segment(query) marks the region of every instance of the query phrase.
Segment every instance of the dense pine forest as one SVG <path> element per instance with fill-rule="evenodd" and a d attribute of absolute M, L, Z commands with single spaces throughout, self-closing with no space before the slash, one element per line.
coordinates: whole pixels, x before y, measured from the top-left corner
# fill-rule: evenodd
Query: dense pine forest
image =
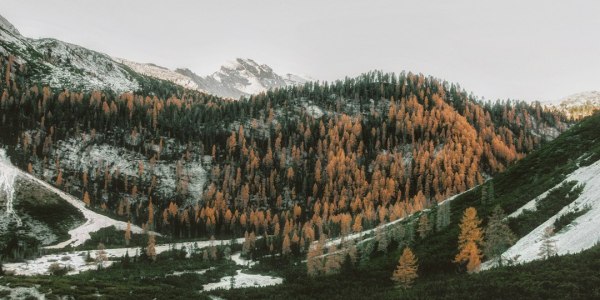
<path fill-rule="evenodd" d="M 238 1 L 216 2 L 143 0 L 86 2 L 1 0 L 0 27 L 0 299 L 199 299 L 222 300 L 245 299 L 600 299 L 600 106 L 598 40 L 590 39 L 600 28 L 594 12 L 600 10 L 600 1 L 552 2 L 463 1 L 450 3 L 403 1 Z"/>
<path fill-rule="evenodd" d="M 151 81 L 137 92 L 116 95 L 108 91 L 79 91 L 57 90 L 31 83 L 28 64 L 18 64 L 12 56 L 3 56 L 1 60 L 3 79 L 0 106 L 2 128 L 0 142 L 8 146 L 14 164 L 78 197 L 95 210 L 175 238 L 246 236 L 245 251 L 274 252 L 285 255 L 305 253 L 312 242 L 327 237 L 343 236 L 402 218 L 412 213 L 436 206 L 438 202 L 482 183 L 489 177 L 502 171 L 566 129 L 570 123 L 565 117 L 536 104 L 514 101 L 490 103 L 478 100 L 455 84 L 413 73 L 387 74 L 377 71 L 330 83 L 317 82 L 271 90 L 240 101 L 224 100 L 217 97 L 175 87 L 159 80 Z M 137 158 L 135 169 L 123 169 L 108 156 L 93 165 L 70 164 L 64 149 L 71 142 L 109 147 Z M 190 190 L 190 169 L 205 168 L 207 179 L 201 190 Z M 175 165 L 175 182 L 168 185 L 161 173 L 161 161 Z M 264 237 L 258 246 L 254 240 Z"/>

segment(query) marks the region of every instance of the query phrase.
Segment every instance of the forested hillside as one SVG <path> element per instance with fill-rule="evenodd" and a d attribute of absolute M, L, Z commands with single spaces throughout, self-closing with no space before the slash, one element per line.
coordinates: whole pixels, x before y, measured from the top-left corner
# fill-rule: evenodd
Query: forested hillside
<path fill-rule="evenodd" d="M 520 264 L 519 258 L 505 256 L 503 266 L 477 272 L 467 272 L 466 263 L 457 263 L 455 258 L 459 252 L 459 244 L 465 209 L 474 208 L 481 223 L 476 225 L 481 233 L 476 260 L 494 261 L 494 251 L 489 251 L 490 240 L 498 233 L 491 224 L 498 221 L 496 213 L 497 208 L 511 214 L 540 195 L 548 194 L 538 202 L 540 209 L 502 220 L 518 240 L 553 216 L 556 211 L 577 203 L 583 182 L 572 182 L 549 193 L 545 193 L 561 183 L 570 174 L 597 164 L 600 158 L 600 130 L 600 114 L 595 114 L 572 127 L 556 139 L 550 142 L 484 184 L 459 195 L 432 209 L 409 217 L 372 235 L 368 235 L 348 249 L 339 252 L 334 246 L 334 255 L 310 256 L 306 267 L 302 264 L 287 264 L 284 258 L 264 258 L 257 270 L 279 269 L 278 273 L 286 279 L 281 286 L 218 292 L 218 296 L 229 299 L 263 298 L 270 299 L 281 297 L 292 299 L 352 299 L 369 297 L 376 299 L 479 299 L 483 298 L 496 299 L 516 298 L 539 299 L 560 299 L 569 298 L 596 299 L 600 294 L 597 284 L 600 280 L 597 269 L 600 265 L 598 241 L 594 246 L 594 235 L 565 242 L 579 244 L 584 239 L 590 240 L 592 246 L 581 248 L 576 253 L 566 254 L 552 240 L 563 238 L 563 233 L 582 229 L 572 226 L 594 220 L 595 215 L 584 213 L 562 221 L 564 229 L 545 237 L 540 235 L 538 239 L 548 239 L 555 249 L 547 249 L 544 244 L 539 245 L 539 253 L 534 262 Z M 417 267 L 415 271 L 416 277 L 408 289 L 400 287 L 392 278 L 402 252 L 408 248 L 413 249 Z M 311 258 L 325 271 L 317 274 L 311 273 Z M 510 247 L 511 242 L 500 246 L 500 254 Z M 598 205 L 598 195 L 591 199 L 595 210 Z M 429 220 L 431 225 L 423 226 L 423 219 Z M 594 231 L 593 223 L 584 229 Z M 340 289 L 331 286 L 345 287 Z"/>
<path fill-rule="evenodd" d="M 12 56 L 2 56 L 1 108 L 2 128 L 0 142 L 7 147 L 14 164 L 78 197 L 92 208 L 175 237 L 228 236 L 245 234 L 250 241 L 259 236 L 266 237 L 263 251 L 303 252 L 311 242 L 325 236 L 333 237 L 374 227 L 429 207 L 450 196 L 465 191 L 506 168 L 567 128 L 564 116 L 543 109 L 540 105 L 521 102 L 482 103 L 456 85 L 430 77 L 410 73 L 388 74 L 373 72 L 331 83 L 314 83 L 278 89 L 252 96 L 246 101 L 228 101 L 193 91 L 160 88 L 149 94 L 128 93 L 117 95 L 107 91 L 74 92 L 29 84 L 31 66 L 16 63 Z"/>

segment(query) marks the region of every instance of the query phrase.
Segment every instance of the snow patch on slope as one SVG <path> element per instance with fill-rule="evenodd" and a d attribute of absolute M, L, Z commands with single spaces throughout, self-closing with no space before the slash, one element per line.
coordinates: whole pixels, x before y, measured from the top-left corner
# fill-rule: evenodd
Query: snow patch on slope
<path fill-rule="evenodd" d="M 176 163 L 163 160 L 158 161 L 152 166 L 149 160 L 141 154 L 124 148 L 111 146 L 106 144 L 87 143 L 76 139 L 68 139 L 70 140 L 56 142 L 56 150 L 61 156 L 60 161 L 62 166 L 69 170 L 76 170 L 81 171 L 100 166 L 107 167 L 113 171 L 117 169 L 124 175 L 134 178 L 139 178 L 138 170 L 140 162 L 143 165 L 145 170 L 150 170 L 157 178 L 159 183 L 157 189 L 159 195 L 166 198 L 170 197 L 175 189 L 177 184 Z M 188 190 L 192 197 L 201 197 L 206 179 L 206 172 L 199 161 L 191 161 L 183 164 L 183 172 L 189 180 Z"/>
<path fill-rule="evenodd" d="M 203 285 L 203 291 L 209 291 L 219 289 L 229 290 L 233 284 L 234 289 L 235 288 L 260 287 L 276 285 L 283 283 L 283 278 L 256 274 L 250 274 L 242 273 L 242 270 L 237 270 L 236 275 L 222 277 L 219 282 L 210 283 Z M 231 258 L 238 266 L 247 267 L 251 267 L 258 263 L 258 262 L 242 258 L 240 252 L 232 254 Z"/>
<path fill-rule="evenodd" d="M 600 160 L 591 165 L 580 168 L 572 173 L 562 182 L 557 185 L 553 189 L 565 182 L 576 181 L 584 186 L 583 190 L 579 197 L 571 204 L 565 207 L 555 215 L 550 218 L 521 239 L 503 254 L 504 259 L 514 259 L 515 262 L 522 263 L 534 260 L 540 258 L 538 254 L 542 242 L 542 238 L 545 228 L 552 226 L 555 220 L 563 214 L 576 208 L 583 209 L 587 206 L 591 208 L 588 212 L 574 220 L 574 222 L 569 226 L 557 233 L 552 238 L 557 248 L 557 254 L 561 255 L 577 253 L 589 248 L 600 242 Z M 482 269 L 487 269 L 493 266 L 489 261 L 482 265 Z M 535 199 L 538 199 L 549 192 L 546 192 Z"/>
<path fill-rule="evenodd" d="M 236 276 L 230 276 L 222 277 L 219 282 L 214 283 L 210 283 L 203 285 L 204 291 L 209 291 L 219 289 L 230 290 L 233 280 L 233 287 L 236 288 L 261 287 L 282 284 L 283 282 L 283 278 L 256 274 L 248 274 L 244 273 L 243 274 L 241 270 L 237 270 Z"/>
<path fill-rule="evenodd" d="M 75 274 L 86 271 L 97 269 L 97 264 L 84 262 L 88 251 L 76 251 L 74 252 L 67 252 L 55 254 L 45 255 L 38 258 L 18 263 L 8 263 L 3 266 L 5 271 L 15 272 L 15 275 L 31 276 L 48 274 L 48 267 L 53 263 L 59 262 L 62 266 L 72 269 L 68 274 Z M 214 245 L 229 244 L 231 239 L 226 240 L 186 242 L 156 245 L 155 249 L 157 255 L 171 249 L 178 249 L 185 248 L 189 259 L 192 249 L 202 249 Z M 118 260 L 123 257 L 127 252 L 130 256 L 134 256 L 141 249 L 138 247 L 106 249 L 104 251 L 108 260 L 104 262 L 103 267 L 111 266 L 113 260 Z M 90 257 L 95 260 L 97 251 L 89 251 Z M 244 238 L 235 239 L 235 243 L 243 243 Z"/>
<path fill-rule="evenodd" d="M 303 103 L 303 107 L 305 108 L 307 113 L 311 116 L 316 119 L 320 118 L 325 114 L 321 108 L 320 107 L 313 104 L 307 103 Z"/>
<path fill-rule="evenodd" d="M 4 43 L 13 47 L 21 51 L 27 48 L 27 44 L 19 38 L 21 38 L 21 36 L 20 35 L 16 35 L 10 32 L 11 31 L 0 30 L 0 43 Z M 3 48 L 2 52 L 8 52 L 7 50 Z M 19 62 L 23 62 L 20 59 Z"/>
<path fill-rule="evenodd" d="M 44 77 L 46 83 L 53 87 L 57 87 L 71 86 L 75 88 L 98 89 L 98 90 L 109 89 L 118 93 L 123 92 L 134 91 L 139 88 L 138 82 L 129 75 L 124 69 L 107 55 L 90 50 L 77 45 L 72 44 L 53 39 L 30 39 L 29 41 L 34 48 L 40 53 L 46 56 L 44 64 L 51 69 L 51 73 Z"/>
<path fill-rule="evenodd" d="M 94 212 L 86 208 L 83 202 L 68 194 L 33 176 L 20 170 L 13 166 L 0 161 L 0 169 L 17 172 L 18 176 L 27 180 L 31 181 L 40 186 L 45 188 L 51 192 L 56 194 L 79 210 L 84 215 L 86 222 L 82 225 L 69 231 L 70 239 L 66 241 L 53 246 L 49 246 L 48 248 L 58 249 L 66 247 L 68 245 L 77 246 L 82 244 L 90 238 L 90 233 L 106 227 L 114 226 L 120 230 L 125 230 L 127 226 L 127 223 L 115 220 L 100 214 Z M 138 226 L 132 225 L 130 230 L 134 233 L 141 233 L 142 229 Z"/>
<path fill-rule="evenodd" d="M 0 285 L 0 291 L 9 293 L 4 296 L 8 297 L 5 299 L 46 299 L 44 294 L 40 293 L 37 288 L 33 287 L 8 286 Z"/>
<path fill-rule="evenodd" d="M 7 157 L 6 153 L 4 149 L 0 149 L 0 192 L 3 192 L 6 200 L 5 207 L 5 214 L 6 218 L 13 219 L 17 221 L 18 226 L 21 226 L 21 220 L 14 210 L 14 203 L 15 185 L 18 174 L 17 170 L 11 164 Z"/>

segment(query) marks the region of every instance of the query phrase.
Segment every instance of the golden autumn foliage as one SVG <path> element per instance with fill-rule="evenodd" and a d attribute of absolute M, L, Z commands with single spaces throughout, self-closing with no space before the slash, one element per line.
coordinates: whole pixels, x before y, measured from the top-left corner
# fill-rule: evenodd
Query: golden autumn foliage
<path fill-rule="evenodd" d="M 415 280 L 418 276 L 417 272 L 418 270 L 418 261 L 413 253 L 410 248 L 406 247 L 403 251 L 399 261 L 398 265 L 391 278 L 398 286 L 405 289 L 410 288 Z"/>
<path fill-rule="evenodd" d="M 482 242 L 483 238 L 483 234 L 480 228 L 481 221 L 477 216 L 477 212 L 475 208 L 469 206 L 465 211 L 460 224 L 460 232 L 458 241 L 459 243 L 459 252 L 455 257 L 454 262 L 462 264 L 466 262 L 467 272 L 473 272 L 478 270 L 481 263 L 482 254 L 478 247 Z"/>
<path fill-rule="evenodd" d="M 127 226 L 124 234 L 125 244 L 128 246 L 130 242 L 131 238 L 131 224 L 129 220 L 127 223 Z"/>
<path fill-rule="evenodd" d="M 267 247 L 288 252 L 288 248 L 310 252 L 311 242 L 325 235 L 334 237 L 373 228 L 381 224 L 403 218 L 483 182 L 483 175 L 501 171 L 541 143 L 541 137 L 530 130 L 534 127 L 548 126 L 538 109 L 537 115 L 529 106 L 508 104 L 503 111 L 494 111 L 469 97 L 458 88 L 432 78 L 409 73 L 389 79 L 373 74 L 330 86 L 294 87 L 292 95 L 281 90 L 253 96 L 248 102 L 233 102 L 204 95 L 190 94 L 173 95 L 126 93 L 116 97 L 99 91 L 84 93 L 64 91 L 54 95 L 50 88 L 34 85 L 21 96 L 11 89 L 16 75 L 8 67 L 6 88 L 0 97 L 0 110 L 9 105 L 16 109 L 29 106 L 33 112 L 30 120 L 13 123 L 34 124 L 47 135 L 33 136 L 27 128 L 18 128 L 23 151 L 27 153 L 22 168 L 28 163 L 43 175 L 48 161 L 57 161 L 54 170 L 61 170 L 55 184 L 80 188 L 86 206 L 101 205 L 121 216 L 126 214 L 132 223 L 178 237 L 220 234 L 237 235 L 247 231 L 248 250 L 253 249 L 252 237 L 268 237 Z M 109 139 L 112 127 L 122 129 L 124 139 L 115 139 L 114 145 L 143 157 L 125 173 L 104 164 L 82 168 L 77 175 L 50 150 L 72 131 L 87 143 L 97 144 Z M 176 184 L 173 197 L 162 195 L 168 181 L 161 177 L 155 168 L 175 162 Z M 200 191 L 192 190 L 193 183 L 188 172 L 196 161 L 206 170 L 207 183 Z M 56 117 L 78 109 L 83 102 L 86 106 L 85 122 L 63 124 Z M 441 219 L 425 215 L 418 222 L 417 232 L 423 239 Z M 316 106 L 325 112 L 321 117 L 308 113 L 294 98 L 301 99 L 308 94 Z M 391 240 L 386 232 L 376 231 L 378 251 L 387 251 Z M 472 250 L 468 256 L 475 262 L 478 253 Z M 371 107 L 362 107 L 368 99 Z M 130 205 L 134 205 L 134 213 L 130 214 Z"/>
<path fill-rule="evenodd" d="M 63 183 L 63 175 L 62 170 L 59 170 L 55 183 L 56 186 L 58 187 L 62 187 Z"/>
<path fill-rule="evenodd" d="M 157 255 L 155 247 L 156 242 L 154 233 L 150 232 L 148 234 L 148 242 L 146 250 L 146 254 L 150 260 L 155 261 Z"/>
<path fill-rule="evenodd" d="M 85 205 L 89 207 L 91 204 L 89 193 L 86 191 L 84 194 L 83 199 L 83 203 L 84 201 Z"/>
<path fill-rule="evenodd" d="M 290 243 L 290 239 L 288 235 L 286 234 L 284 237 L 282 244 L 282 255 L 284 255 L 285 256 L 290 254 L 291 252 Z"/>

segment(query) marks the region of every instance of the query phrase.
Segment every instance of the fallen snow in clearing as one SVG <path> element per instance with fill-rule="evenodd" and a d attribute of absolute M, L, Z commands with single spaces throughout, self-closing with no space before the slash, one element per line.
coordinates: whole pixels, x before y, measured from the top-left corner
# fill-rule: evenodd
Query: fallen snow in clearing
<path fill-rule="evenodd" d="M 0 286 L 0 291 L 9 291 L 9 295 L 5 295 L 7 299 L 46 299 L 44 294 L 40 293 L 37 288 L 31 287 L 16 287 L 4 286 Z"/>
<path fill-rule="evenodd" d="M 6 201 L 5 204 L 5 215 L 6 219 L 13 219 L 17 221 L 18 226 L 21 226 L 21 220 L 14 210 L 14 204 L 15 184 L 18 173 L 15 168 L 12 167 L 4 149 L 0 149 L 0 192 L 4 192 Z"/>
<path fill-rule="evenodd" d="M 600 161 L 598 161 L 589 166 L 579 168 L 568 176 L 565 180 L 553 188 L 555 188 L 568 181 L 576 181 L 584 186 L 583 190 L 579 197 L 572 203 L 566 206 L 556 214 L 522 238 L 502 255 L 505 259 L 514 259 L 515 262 L 520 263 L 531 261 L 540 258 L 538 254 L 542 242 L 542 238 L 545 228 L 552 226 L 555 220 L 563 214 L 576 208 L 582 209 L 586 206 L 590 207 L 589 211 L 576 219 L 567 227 L 554 235 L 551 239 L 555 241 L 558 255 L 577 253 L 591 247 L 600 242 Z M 488 269 L 493 267 L 493 263 L 487 262 L 482 265 L 482 269 Z"/>
<path fill-rule="evenodd" d="M 251 267 L 258 263 L 259 262 L 247 259 L 242 258 L 240 252 L 236 253 L 231 256 L 231 260 L 235 262 L 236 264 L 240 266 Z"/>
<path fill-rule="evenodd" d="M 237 270 L 237 274 L 234 276 L 230 276 L 222 277 L 219 282 L 206 284 L 202 287 L 204 291 L 209 291 L 217 289 L 230 289 L 233 283 L 234 288 L 259 287 L 269 286 L 281 284 L 283 283 L 283 278 L 256 274 L 250 274 L 242 273 L 241 270 Z"/>
<path fill-rule="evenodd" d="M 165 275 L 165 277 L 174 276 L 180 276 L 186 274 L 195 274 L 202 275 L 206 273 L 207 271 L 216 269 L 213 267 L 211 267 L 211 268 L 199 270 L 194 270 L 176 271 Z"/>
<path fill-rule="evenodd" d="M 76 274 L 80 272 L 96 269 L 98 264 L 87 264 L 85 261 L 88 251 L 76 251 L 74 252 L 66 252 L 57 254 L 45 255 L 35 259 L 24 262 L 16 263 L 8 263 L 3 265 L 4 271 L 13 271 L 17 275 L 23 275 L 27 276 L 48 274 L 48 268 L 52 263 L 57 262 L 65 266 L 71 267 L 72 271 L 68 274 Z M 229 244 L 231 240 L 226 240 L 205 241 L 189 242 L 156 245 L 155 248 L 157 255 L 171 249 L 180 249 L 185 246 L 187 253 L 187 257 L 190 257 L 191 250 L 206 248 L 212 244 L 216 246 L 223 244 Z M 139 247 L 107 249 L 104 250 L 107 260 L 104 266 L 108 266 L 112 264 L 111 260 L 117 260 L 122 257 L 127 253 L 131 257 L 141 250 Z M 97 250 L 90 250 L 89 253 L 92 259 L 96 258 Z M 235 239 L 235 243 L 243 243 L 244 238 Z M 249 261 L 239 258 L 239 262 L 249 262 Z"/>
<path fill-rule="evenodd" d="M 306 103 L 304 103 L 303 106 L 306 110 L 307 113 L 311 116 L 316 119 L 321 118 L 324 114 L 323 110 L 319 107 L 315 105 Z"/>
<path fill-rule="evenodd" d="M 6 263 L 3 267 L 5 272 L 10 272 L 16 275 L 32 276 L 35 275 L 49 275 L 48 269 L 53 264 L 57 264 L 70 270 L 67 274 L 71 275 L 86 271 L 98 269 L 99 264 L 95 262 L 91 262 L 89 263 L 85 261 L 87 252 L 83 251 L 78 252 L 46 255 L 34 260 L 29 260 L 22 263 Z M 102 264 L 103 267 L 107 267 L 111 265 L 112 261 L 104 261 Z M 95 250 L 89 253 L 93 258 L 95 255 Z"/>
<path fill-rule="evenodd" d="M 281 284 L 284 278 L 263 275 L 242 273 L 242 270 L 237 270 L 236 275 L 222 277 L 219 282 L 206 284 L 202 287 L 204 291 L 209 291 L 217 289 L 230 289 L 233 282 L 234 288 L 257 287 L 261 287 Z M 231 259 L 238 265 L 244 267 L 251 267 L 258 263 L 257 261 L 250 260 L 242 258 L 240 252 L 232 254 Z"/>

